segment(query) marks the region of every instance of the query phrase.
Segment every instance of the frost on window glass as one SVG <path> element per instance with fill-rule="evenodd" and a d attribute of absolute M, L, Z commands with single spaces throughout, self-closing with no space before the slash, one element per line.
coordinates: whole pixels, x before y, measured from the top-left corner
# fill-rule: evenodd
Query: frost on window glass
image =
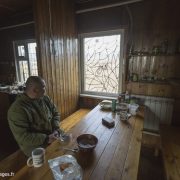
<path fill-rule="evenodd" d="M 119 73 L 120 51 L 120 46 L 121 36 L 119 35 L 110 35 L 106 36 L 90 37 L 84 39 L 83 46 L 84 44 L 84 90 L 87 91 L 97 92 L 110 93 L 118 93 L 119 81 Z"/>

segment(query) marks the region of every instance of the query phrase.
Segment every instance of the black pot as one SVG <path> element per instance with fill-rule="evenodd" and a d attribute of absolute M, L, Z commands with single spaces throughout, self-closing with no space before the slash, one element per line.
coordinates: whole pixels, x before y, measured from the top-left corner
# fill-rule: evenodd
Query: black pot
<path fill-rule="evenodd" d="M 98 138 L 95 136 L 91 134 L 83 134 L 77 137 L 77 142 L 79 150 L 83 152 L 89 152 L 93 151 L 93 150 L 96 146 L 98 142 Z"/>

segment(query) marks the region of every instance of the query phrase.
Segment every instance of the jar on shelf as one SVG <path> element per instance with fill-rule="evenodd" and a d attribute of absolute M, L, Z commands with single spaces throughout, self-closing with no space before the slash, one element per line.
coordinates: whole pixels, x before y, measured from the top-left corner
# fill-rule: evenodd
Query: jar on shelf
<path fill-rule="evenodd" d="M 168 50 L 168 40 L 167 39 L 165 40 L 161 43 L 161 53 L 163 54 L 167 54 Z"/>
<path fill-rule="evenodd" d="M 138 74 L 134 73 L 132 75 L 132 81 L 137 82 L 138 80 Z"/>
<path fill-rule="evenodd" d="M 160 46 L 153 46 L 152 52 L 155 56 L 156 55 L 160 54 Z"/>

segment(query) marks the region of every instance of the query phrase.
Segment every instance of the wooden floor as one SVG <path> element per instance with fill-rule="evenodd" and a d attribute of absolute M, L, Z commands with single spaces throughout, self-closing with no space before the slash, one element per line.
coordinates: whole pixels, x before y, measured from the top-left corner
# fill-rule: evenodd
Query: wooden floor
<path fill-rule="evenodd" d="M 180 127 L 174 126 L 165 125 L 161 125 L 160 128 L 161 139 L 162 149 L 162 153 L 164 164 L 166 175 L 166 179 L 171 180 L 180 180 L 180 139 Z"/>
<path fill-rule="evenodd" d="M 162 156 L 160 152 L 158 157 L 154 156 L 154 149 L 148 148 L 144 146 L 141 146 L 141 152 L 139 165 L 138 180 L 165 180 L 164 173 L 162 158 Z"/>

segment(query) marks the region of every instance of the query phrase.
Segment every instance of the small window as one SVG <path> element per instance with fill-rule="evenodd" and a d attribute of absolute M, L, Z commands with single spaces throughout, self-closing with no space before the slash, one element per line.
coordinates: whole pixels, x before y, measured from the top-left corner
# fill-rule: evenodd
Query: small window
<path fill-rule="evenodd" d="M 22 41 L 15 41 L 14 44 L 15 55 L 16 67 L 17 80 L 20 82 L 24 83 L 27 79 L 29 76 L 34 75 L 38 75 L 37 59 L 36 52 L 36 42 L 33 40 L 26 40 Z"/>
<path fill-rule="evenodd" d="M 25 57 L 25 50 L 24 46 L 20 45 L 19 47 L 18 45 L 18 56 L 21 57 Z"/>
<path fill-rule="evenodd" d="M 123 30 L 116 30 L 118 31 L 102 32 L 88 34 L 84 34 L 80 35 L 80 45 L 81 63 L 81 67 L 82 73 L 81 71 L 82 83 L 82 93 L 86 94 L 101 95 L 115 95 L 121 92 L 122 86 L 122 64 L 123 34 Z"/>

